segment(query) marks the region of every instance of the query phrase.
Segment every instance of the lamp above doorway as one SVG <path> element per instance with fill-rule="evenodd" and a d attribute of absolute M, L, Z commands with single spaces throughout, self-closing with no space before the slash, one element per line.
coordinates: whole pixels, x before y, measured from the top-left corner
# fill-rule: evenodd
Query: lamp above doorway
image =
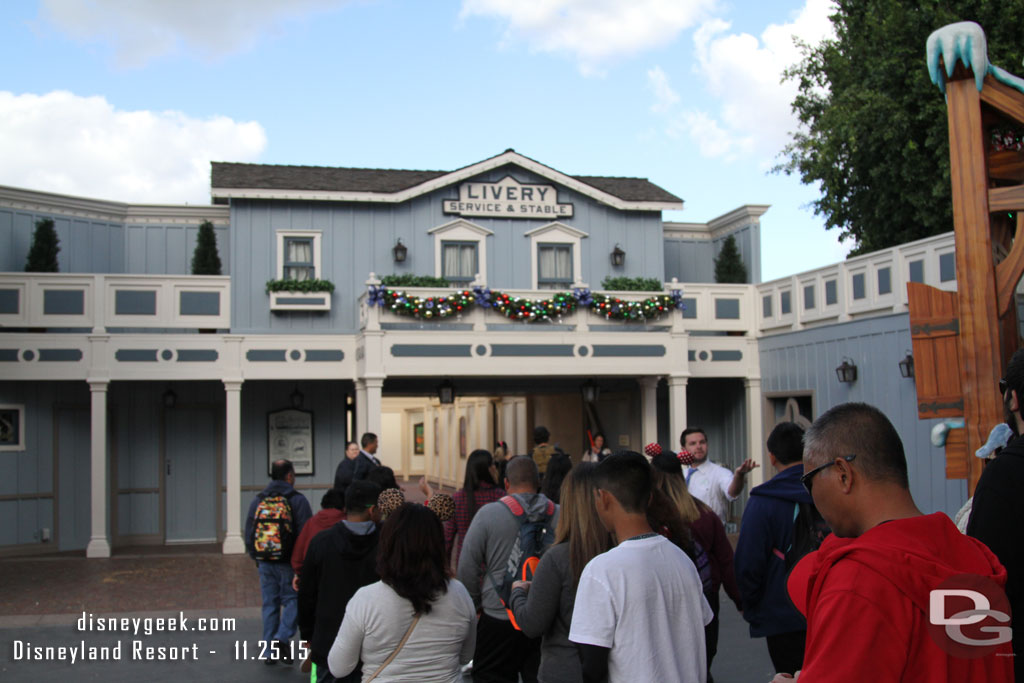
<path fill-rule="evenodd" d="M 441 404 L 450 404 L 454 403 L 455 397 L 455 389 L 453 384 L 449 379 L 445 379 L 437 388 L 437 394 Z"/>
<path fill-rule="evenodd" d="M 162 398 L 163 404 L 166 408 L 171 409 L 175 407 L 177 400 L 177 395 L 170 387 L 163 393 Z"/>
<path fill-rule="evenodd" d="M 857 366 L 848 358 L 844 358 L 840 366 L 836 367 L 836 372 L 838 379 L 841 383 L 852 383 L 856 381 L 857 377 Z"/>
<path fill-rule="evenodd" d="M 296 387 L 290 395 L 290 402 L 291 406 L 295 409 L 299 409 L 302 407 L 304 400 L 304 396 L 302 392 Z"/>
<path fill-rule="evenodd" d="M 600 387 L 591 379 L 589 379 L 582 384 L 580 390 L 585 403 L 596 403 L 600 394 Z"/>

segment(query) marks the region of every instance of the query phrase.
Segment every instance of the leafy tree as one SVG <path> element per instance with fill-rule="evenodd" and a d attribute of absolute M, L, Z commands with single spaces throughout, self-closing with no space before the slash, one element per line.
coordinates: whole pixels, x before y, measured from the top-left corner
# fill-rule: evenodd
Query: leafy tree
<path fill-rule="evenodd" d="M 722 248 L 718 256 L 714 259 L 715 267 L 715 279 L 717 283 L 747 283 L 747 270 L 737 247 L 734 235 L 729 235 L 723 242 Z"/>
<path fill-rule="evenodd" d="M 791 106 L 803 125 L 781 155 L 786 159 L 775 170 L 798 175 L 805 184 L 819 184 L 821 197 L 812 203 L 816 214 L 823 216 L 827 229 L 839 229 L 841 240 L 853 239 L 852 255 L 877 250 L 952 230 L 947 114 L 944 99 L 928 77 L 924 48 L 929 33 L 947 24 L 967 20 L 978 22 L 986 30 L 990 62 L 1013 71 L 1019 67 L 1024 49 L 1020 28 L 1024 23 L 1024 4 L 1018 0 L 920 0 L 911 3 L 888 0 L 836 0 L 836 11 L 831 18 L 837 36 L 814 47 L 802 45 L 804 59 L 784 76 L 799 83 L 800 89 Z"/>
<path fill-rule="evenodd" d="M 60 250 L 59 241 L 52 218 L 36 220 L 32 245 L 28 253 L 24 272 L 59 272 L 59 266 L 57 254 Z"/>
<path fill-rule="evenodd" d="M 200 224 L 195 248 L 191 264 L 191 271 L 193 275 L 222 275 L 222 266 L 218 251 L 214 226 L 210 221 L 206 220 Z"/>

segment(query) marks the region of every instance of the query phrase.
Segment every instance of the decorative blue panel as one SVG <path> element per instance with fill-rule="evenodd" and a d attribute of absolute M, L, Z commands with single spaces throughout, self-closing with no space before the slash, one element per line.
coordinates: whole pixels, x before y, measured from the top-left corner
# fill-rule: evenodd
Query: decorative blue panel
<path fill-rule="evenodd" d="M 809 310 L 815 308 L 815 288 L 813 284 L 804 287 L 803 293 L 804 295 L 804 309 Z"/>
<path fill-rule="evenodd" d="M 661 345 L 618 345 L 606 344 L 598 345 L 593 345 L 594 357 L 660 357 L 665 355 L 666 351 L 665 347 Z"/>
<path fill-rule="evenodd" d="M 866 298 L 865 285 L 865 277 L 864 273 L 857 273 L 852 276 L 852 281 L 853 299 L 857 300 Z"/>
<path fill-rule="evenodd" d="M 305 357 L 306 362 L 341 362 L 344 358 L 344 353 L 340 350 L 306 350 Z"/>
<path fill-rule="evenodd" d="M 688 353 L 688 361 L 692 362 L 696 360 L 696 352 L 693 350 L 689 350 Z"/>
<path fill-rule="evenodd" d="M 762 297 L 763 313 L 764 318 L 770 318 L 772 315 L 772 297 L 770 294 Z"/>
<path fill-rule="evenodd" d="M 780 311 L 781 315 L 787 315 L 791 313 L 791 292 L 787 291 L 782 291 L 784 292 L 780 292 Z"/>
<path fill-rule="evenodd" d="M 117 290 L 115 293 L 115 315 L 147 315 L 151 316 L 156 315 L 156 291 Z"/>
<path fill-rule="evenodd" d="M 177 354 L 177 358 L 178 362 L 215 362 L 219 358 L 217 350 L 189 349 L 180 349 Z"/>
<path fill-rule="evenodd" d="M 888 266 L 877 270 L 878 292 L 881 296 L 882 295 L 891 293 L 891 270 Z"/>
<path fill-rule="evenodd" d="M 429 345 L 407 344 L 396 344 L 391 347 L 391 354 L 395 357 L 471 357 L 470 344 L 445 344 Z"/>
<path fill-rule="evenodd" d="M 18 362 L 18 349 L 0 349 L 0 362 Z"/>
<path fill-rule="evenodd" d="M 40 349 L 39 354 L 39 360 L 42 362 L 76 362 L 82 360 L 83 354 L 81 350 L 77 349 Z"/>
<path fill-rule="evenodd" d="M 284 362 L 286 359 L 286 350 L 266 350 L 256 349 L 254 350 L 249 350 L 246 355 L 247 360 L 251 362 Z"/>
<path fill-rule="evenodd" d="M 923 260 L 916 260 L 908 263 L 910 281 L 917 283 L 924 283 L 924 264 Z"/>
<path fill-rule="evenodd" d="M 954 253 L 950 252 L 939 256 L 940 281 L 943 282 L 951 281 L 956 279 L 955 258 Z"/>
<path fill-rule="evenodd" d="M 542 344 L 493 344 L 491 353 L 491 357 L 573 357 L 574 345 Z"/>
<path fill-rule="evenodd" d="M 181 291 L 179 299 L 180 315 L 213 316 L 220 316 L 220 292 L 199 292 Z"/>
<path fill-rule="evenodd" d="M 712 350 L 711 355 L 711 361 L 713 362 L 734 361 L 741 361 L 743 357 L 742 351 L 734 350 Z"/>
<path fill-rule="evenodd" d="M 122 362 L 157 362 L 157 349 L 120 349 L 115 352 L 115 360 Z"/>
<path fill-rule="evenodd" d="M 43 311 L 44 315 L 80 315 L 84 314 L 84 290 L 44 290 L 44 300 Z"/>
<path fill-rule="evenodd" d="M 697 319 L 697 298 L 685 298 L 685 297 L 680 299 L 684 307 L 682 314 L 683 319 Z"/>
<path fill-rule="evenodd" d="M 827 306 L 835 305 L 838 301 L 837 290 L 837 281 L 833 279 L 825 281 L 825 302 Z"/>
<path fill-rule="evenodd" d="M 738 299 L 715 299 L 715 319 L 740 319 L 740 303 Z"/>
<path fill-rule="evenodd" d="M 19 311 L 19 290 L 7 289 L 2 289 L 0 292 L 0 314 L 18 315 Z"/>

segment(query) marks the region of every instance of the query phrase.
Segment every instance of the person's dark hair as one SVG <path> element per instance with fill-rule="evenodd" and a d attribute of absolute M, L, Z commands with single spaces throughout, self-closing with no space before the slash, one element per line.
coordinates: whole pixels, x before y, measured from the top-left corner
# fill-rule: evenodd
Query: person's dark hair
<path fill-rule="evenodd" d="M 491 472 L 491 466 L 494 462 L 494 458 L 490 452 L 484 449 L 478 449 L 471 452 L 467 460 L 463 487 L 470 521 L 473 519 L 478 508 L 474 492 L 481 488 L 484 483 L 497 487 L 498 485 Z"/>
<path fill-rule="evenodd" d="M 392 468 L 385 466 L 373 467 L 367 474 L 366 479 L 378 485 L 382 490 L 389 489 L 398 489 L 400 488 L 395 478 L 394 472 Z"/>
<path fill-rule="evenodd" d="M 1024 402 L 1024 348 L 1017 350 L 1012 356 L 1008 364 L 1003 376 L 1007 383 L 1008 389 L 1016 391 L 1019 401 Z"/>
<path fill-rule="evenodd" d="M 560 489 L 565 478 L 573 466 L 572 462 L 570 457 L 559 449 L 549 460 L 544 478 L 542 483 L 541 492 L 556 504 L 560 502 Z"/>
<path fill-rule="evenodd" d="M 372 443 L 378 440 L 377 435 L 369 432 L 362 434 L 360 442 L 363 449 L 364 449 Z"/>
<path fill-rule="evenodd" d="M 682 465 L 676 454 L 669 452 L 662 452 L 652 458 L 650 464 L 655 469 L 670 474 L 674 474 L 682 476 Z"/>
<path fill-rule="evenodd" d="M 377 504 L 377 500 L 382 489 L 379 485 L 367 480 L 356 480 L 351 483 L 345 491 L 346 511 L 351 514 L 365 514 L 368 509 Z"/>
<path fill-rule="evenodd" d="M 602 432 L 598 432 L 593 435 L 592 439 L 595 443 L 599 436 L 604 442 L 602 447 L 607 447 L 608 443 L 606 435 Z"/>
<path fill-rule="evenodd" d="M 329 488 L 324 494 L 321 500 L 321 509 L 330 509 L 345 510 L 345 495 L 341 490 L 334 488 Z"/>
<path fill-rule="evenodd" d="M 294 467 L 290 460 L 285 459 L 273 461 L 271 469 L 271 479 L 277 481 L 284 481 L 288 474 L 294 472 Z"/>
<path fill-rule="evenodd" d="M 686 428 L 681 434 L 680 439 L 680 446 L 685 449 L 685 444 L 687 436 L 691 434 L 698 433 L 702 434 L 707 440 L 707 435 L 704 429 L 699 427 Z"/>
<path fill-rule="evenodd" d="M 358 442 L 353 440 L 354 441 L 347 441 L 345 445 L 345 450 L 347 450 L 349 446 L 353 445 L 354 444 L 358 446 L 359 444 Z"/>
<path fill-rule="evenodd" d="M 810 464 L 817 466 L 835 458 L 853 454 L 858 455 L 852 466 L 863 473 L 867 479 L 894 483 L 904 488 L 909 488 L 907 464 L 904 449 L 898 433 L 886 416 L 877 408 L 865 403 L 845 403 L 832 408 L 815 420 L 804 436 L 804 448 L 805 460 Z"/>
<path fill-rule="evenodd" d="M 803 444 L 804 430 L 795 423 L 791 422 L 782 422 L 777 424 L 770 434 L 766 442 L 767 450 L 777 458 L 781 464 L 787 465 L 800 461 L 803 455 Z"/>
<path fill-rule="evenodd" d="M 542 426 L 537 426 L 534 430 L 533 440 L 535 444 L 541 444 L 547 442 L 550 438 L 550 432 L 546 427 Z"/>
<path fill-rule="evenodd" d="M 540 478 L 538 469 L 536 464 L 530 456 L 516 456 L 507 462 L 505 477 L 508 481 L 510 486 L 531 485 L 536 491 L 540 486 Z"/>
<path fill-rule="evenodd" d="M 438 516 L 426 506 L 406 502 L 389 515 L 382 528 L 379 542 L 377 568 L 381 581 L 392 588 L 400 596 L 411 601 L 415 614 L 428 614 L 432 608 L 431 603 L 448 590 L 448 576 L 443 528 Z"/>
<path fill-rule="evenodd" d="M 600 461 L 595 472 L 596 487 L 612 494 L 626 512 L 637 514 L 646 514 L 652 489 L 652 477 L 651 468 L 644 456 L 633 451 L 620 451 Z"/>
<path fill-rule="evenodd" d="M 685 522 L 679 509 L 671 498 L 656 488 L 652 488 L 647 514 L 648 522 L 652 529 L 665 536 L 688 555 L 696 563 L 696 557 L 690 528 Z"/>

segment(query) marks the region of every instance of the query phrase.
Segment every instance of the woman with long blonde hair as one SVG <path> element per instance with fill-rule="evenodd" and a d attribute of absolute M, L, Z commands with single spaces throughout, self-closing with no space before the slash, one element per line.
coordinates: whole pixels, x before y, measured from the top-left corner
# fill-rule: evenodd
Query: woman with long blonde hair
<path fill-rule="evenodd" d="M 656 455 L 651 462 L 654 471 L 653 485 L 673 501 L 693 538 L 706 553 L 710 564 L 710 587 L 705 593 L 714 615 L 713 621 L 705 627 L 708 672 L 717 650 L 719 615 L 720 610 L 719 591 L 723 584 L 727 594 L 734 602 L 738 610 L 742 610 L 740 595 L 733 567 L 733 548 L 727 536 L 722 522 L 709 506 L 692 496 L 688 490 L 681 463 L 675 454 L 669 452 Z"/>
<path fill-rule="evenodd" d="M 543 555 L 531 582 L 515 582 L 508 604 L 519 627 L 526 636 L 532 638 L 543 636 L 538 680 L 542 683 L 574 683 L 583 679 L 577 647 L 568 639 L 577 585 L 584 568 L 591 559 L 612 547 L 611 537 L 598 518 L 593 498 L 595 463 L 581 463 L 570 470 L 561 487 L 561 504 L 554 543 Z"/>

